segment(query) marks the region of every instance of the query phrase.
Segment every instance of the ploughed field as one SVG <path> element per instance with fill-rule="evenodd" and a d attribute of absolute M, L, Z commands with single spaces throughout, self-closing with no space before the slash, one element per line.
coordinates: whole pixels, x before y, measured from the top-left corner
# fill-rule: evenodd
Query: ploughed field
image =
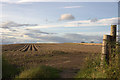
<path fill-rule="evenodd" d="M 62 77 L 70 78 L 75 75 L 78 70 L 79 70 L 84 66 L 85 60 L 88 57 L 93 58 L 97 55 L 101 53 L 101 44 L 89 44 L 83 43 L 85 44 L 75 43 L 53 43 L 42 43 L 38 44 L 16 44 L 2 45 L 2 51 L 3 57 L 9 61 L 9 63 L 10 63 L 18 67 L 28 67 L 28 68 L 32 66 L 43 65 L 51 66 L 62 70 L 61 74 L 61 78 Z"/>

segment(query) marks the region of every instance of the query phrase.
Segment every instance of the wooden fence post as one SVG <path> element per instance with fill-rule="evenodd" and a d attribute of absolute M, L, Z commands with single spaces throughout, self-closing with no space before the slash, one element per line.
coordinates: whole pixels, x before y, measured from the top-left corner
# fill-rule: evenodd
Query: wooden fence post
<path fill-rule="evenodd" d="M 114 53 L 114 50 L 115 48 L 117 49 L 117 44 L 116 44 L 116 34 L 117 32 L 116 32 L 117 31 L 117 25 L 111 25 L 111 33 L 110 34 L 112 36 L 112 39 L 111 39 L 111 49 L 110 50 L 111 50 L 110 55 L 112 55 L 112 53 Z M 111 62 L 111 56 L 110 56 L 110 59 L 109 62 Z M 114 54 L 114 56 L 116 55 Z M 112 64 L 112 63 L 111 64 Z"/>
<path fill-rule="evenodd" d="M 115 48 L 116 47 L 114 43 L 116 43 L 116 26 L 118 25 L 111 25 L 111 31 L 110 35 L 104 35 L 103 38 L 102 49 L 101 62 L 101 66 L 105 66 L 103 65 L 111 63 L 110 62 L 110 57 L 111 59 L 110 55 L 111 55 L 113 51 L 112 52 L 112 48 Z M 113 45 L 112 46 L 112 44 L 113 44 Z"/>
<path fill-rule="evenodd" d="M 111 31 L 110 35 L 113 37 L 112 41 L 116 42 L 116 26 L 118 25 L 111 25 Z"/>
<path fill-rule="evenodd" d="M 111 40 L 111 36 L 109 35 L 103 35 L 103 39 L 102 48 L 101 61 L 101 66 L 104 66 L 105 64 L 109 64 L 109 54 L 110 52 L 109 47 L 109 43 Z"/>

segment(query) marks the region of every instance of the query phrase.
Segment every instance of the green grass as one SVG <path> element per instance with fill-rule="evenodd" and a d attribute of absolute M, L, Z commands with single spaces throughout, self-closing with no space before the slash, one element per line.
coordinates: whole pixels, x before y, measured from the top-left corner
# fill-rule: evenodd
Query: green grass
<path fill-rule="evenodd" d="M 11 64 L 6 60 L 5 59 L 3 56 L 2 61 L 2 78 L 14 78 L 15 76 L 15 75 L 19 74 L 20 70 L 21 69 L 19 69 L 13 65 Z"/>
<path fill-rule="evenodd" d="M 61 76 L 59 74 L 60 70 L 58 70 L 49 66 L 40 66 L 36 67 L 33 67 L 29 69 L 25 70 L 22 72 L 17 76 L 15 77 L 18 78 L 58 78 Z"/>
<path fill-rule="evenodd" d="M 76 78 L 106 78 L 106 72 L 105 74 L 104 70 L 101 70 L 100 63 L 100 55 L 96 56 L 98 57 L 92 56 L 96 58 L 91 59 L 87 58 L 86 59 L 86 64 L 84 68 L 79 71 L 75 77 Z"/>
<path fill-rule="evenodd" d="M 19 78 L 59 78 L 60 77 L 59 72 L 60 74 L 60 70 L 53 68 L 49 66 L 39 66 L 35 67 L 37 66 L 32 67 L 34 66 L 28 67 L 30 68 L 23 66 L 25 67 L 21 67 L 19 68 L 14 65 L 10 64 L 5 58 L 4 56 L 2 59 L 2 64 L 3 62 L 2 67 L 2 77 L 3 79 L 8 78 L 13 78 L 11 79 L 16 78 L 14 79 Z"/>
<path fill-rule="evenodd" d="M 120 50 L 119 52 L 120 48 L 119 49 L 115 48 L 113 48 L 112 51 L 111 55 L 109 56 L 110 60 L 110 63 L 108 64 L 104 64 L 104 66 L 100 66 L 100 61 L 101 63 L 100 57 L 102 56 L 98 55 L 97 58 L 95 55 L 95 58 L 89 59 L 89 57 L 86 61 L 86 66 L 78 72 L 76 76 L 74 77 L 77 78 L 116 78 L 120 79 Z"/>

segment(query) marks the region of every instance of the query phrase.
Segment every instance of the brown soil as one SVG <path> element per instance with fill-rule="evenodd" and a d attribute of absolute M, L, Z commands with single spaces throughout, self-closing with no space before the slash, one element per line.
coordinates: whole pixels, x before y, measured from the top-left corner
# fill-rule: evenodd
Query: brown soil
<path fill-rule="evenodd" d="M 101 53 L 101 45 L 93 44 L 95 45 L 83 44 L 66 43 L 62 43 L 60 44 L 15 44 L 7 45 L 3 45 L 2 52 L 3 56 L 5 56 L 7 60 L 8 59 L 10 63 L 15 65 L 19 67 L 23 66 L 26 67 L 41 65 L 46 65 L 54 67 L 62 70 L 61 74 L 60 74 L 62 78 L 70 78 L 74 77 L 77 72 L 78 71 L 84 66 L 85 60 L 86 57 L 90 57 L 95 58 L 91 55 L 96 55 Z"/>

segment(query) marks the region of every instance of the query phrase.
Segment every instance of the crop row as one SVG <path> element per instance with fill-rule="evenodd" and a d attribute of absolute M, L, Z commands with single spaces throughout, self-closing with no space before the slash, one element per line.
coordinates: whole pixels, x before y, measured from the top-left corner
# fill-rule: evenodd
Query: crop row
<path fill-rule="evenodd" d="M 18 50 L 19 51 L 25 52 L 28 51 L 38 51 L 37 47 L 33 44 L 26 44 L 26 45 Z"/>

